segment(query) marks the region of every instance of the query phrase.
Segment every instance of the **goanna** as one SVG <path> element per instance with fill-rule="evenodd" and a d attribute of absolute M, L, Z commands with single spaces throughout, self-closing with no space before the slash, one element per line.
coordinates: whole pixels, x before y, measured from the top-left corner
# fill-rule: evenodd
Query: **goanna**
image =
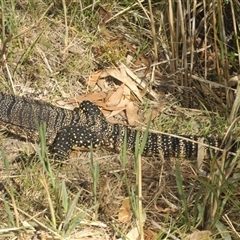
<path fill-rule="evenodd" d="M 112 124 L 108 122 L 98 107 L 93 103 L 89 101 L 83 101 L 78 108 L 73 111 L 57 107 L 47 102 L 17 96 L 0 92 L 0 102 L 1 106 L 0 117 L 0 124 L 8 131 L 31 141 L 39 141 L 39 127 L 44 124 L 46 127 L 46 139 L 52 153 L 61 158 L 66 158 L 72 149 L 76 147 L 81 150 L 88 150 L 91 148 L 104 148 L 111 151 L 120 152 L 124 143 L 124 136 L 126 136 L 127 148 L 133 152 L 135 151 L 137 136 L 143 137 L 144 133 L 137 134 L 138 131 L 119 124 Z M 206 138 L 198 144 L 200 137 L 196 136 L 182 136 L 184 139 L 163 134 L 149 133 L 147 139 L 143 154 L 147 156 L 174 157 L 186 157 L 188 158 L 197 157 L 199 149 L 199 144 L 205 143 L 210 146 L 219 147 L 223 144 L 218 138 Z M 209 158 L 212 152 L 206 145 L 204 148 L 204 158 Z"/>

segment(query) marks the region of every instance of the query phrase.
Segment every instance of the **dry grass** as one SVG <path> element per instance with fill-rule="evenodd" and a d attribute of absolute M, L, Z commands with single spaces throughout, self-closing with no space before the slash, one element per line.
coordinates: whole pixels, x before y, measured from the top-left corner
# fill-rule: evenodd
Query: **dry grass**
<path fill-rule="evenodd" d="M 0 9 L 1 49 L 0 54 L 1 62 L 0 90 L 39 99 L 61 105 L 62 101 L 94 90 L 85 86 L 88 78 L 95 70 L 118 65 L 119 61 L 126 62 L 126 54 L 131 51 L 135 60 L 143 59 L 134 71 L 159 98 L 154 100 L 150 95 L 145 95 L 145 100 L 151 103 L 165 100 L 169 103 L 151 127 L 165 132 L 179 134 L 217 135 L 226 136 L 238 136 L 239 89 L 237 85 L 239 78 L 240 54 L 239 38 L 240 4 L 236 0 L 208 2 L 204 0 L 194 1 L 112 1 L 108 4 L 94 1 L 26 1 L 13 0 L 1 2 Z M 240 211 L 238 154 L 232 160 L 223 155 L 206 164 L 208 176 L 201 176 L 194 162 L 183 159 L 160 160 L 152 158 L 140 158 L 136 161 L 133 154 L 126 153 L 116 154 L 100 151 L 89 153 L 74 152 L 69 161 L 58 163 L 50 160 L 43 147 L 41 152 L 37 144 L 20 141 L 13 136 L 2 134 L 1 139 L 2 156 L 0 180 L 0 239 L 120 239 L 145 219 L 143 227 L 146 239 L 238 239 L 240 235 L 239 211 Z M 118 215 L 123 201 L 128 195 L 131 200 L 130 220 L 124 223 L 120 221 Z M 20 152 L 26 153 L 18 164 L 13 162 Z M 37 152 L 36 161 L 31 160 L 31 152 Z M 139 202 L 143 208 L 143 212 L 139 212 Z M 137 71 L 143 67 L 143 71 Z"/>

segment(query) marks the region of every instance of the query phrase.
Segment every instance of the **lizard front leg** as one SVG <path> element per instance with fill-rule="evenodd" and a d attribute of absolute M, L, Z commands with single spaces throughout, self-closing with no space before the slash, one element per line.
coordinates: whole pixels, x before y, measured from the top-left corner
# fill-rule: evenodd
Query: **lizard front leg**
<path fill-rule="evenodd" d="M 82 151 L 90 150 L 92 145 L 92 148 L 96 148 L 100 146 L 101 140 L 101 139 L 96 133 L 96 132 L 91 131 L 91 129 L 85 127 L 79 126 L 67 126 L 60 130 L 57 135 L 51 147 L 50 146 L 50 151 L 58 158 L 65 158 L 69 156 L 71 150 L 75 148 L 76 148 Z"/>

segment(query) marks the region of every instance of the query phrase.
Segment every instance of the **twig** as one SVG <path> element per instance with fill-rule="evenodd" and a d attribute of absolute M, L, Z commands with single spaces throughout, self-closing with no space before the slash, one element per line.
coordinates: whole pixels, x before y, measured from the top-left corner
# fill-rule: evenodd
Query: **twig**
<path fill-rule="evenodd" d="M 107 20 L 105 23 L 106 25 L 108 23 L 119 16 L 131 9 L 133 7 L 139 4 L 137 3 L 133 4 L 132 6 L 130 6 L 119 12 Z M 141 2 L 145 1 L 143 0 L 139 1 Z"/>
<path fill-rule="evenodd" d="M 159 224 L 152 220 L 152 224 L 160 230 L 166 234 L 167 234 L 167 236 L 175 240 L 180 240 L 182 239 L 178 238 L 170 233 L 168 232 L 170 231 L 168 231 L 164 228 L 159 225 Z"/>
<path fill-rule="evenodd" d="M 158 49 L 157 44 L 158 40 L 157 42 L 156 31 L 155 26 L 153 13 L 152 9 L 151 0 L 148 0 L 149 5 L 150 17 L 151 21 L 150 19 L 151 27 L 152 34 L 154 49 L 154 62 L 158 62 Z"/>
<path fill-rule="evenodd" d="M 143 223 L 144 219 L 143 221 L 143 217 L 142 200 L 142 164 L 141 157 L 142 156 L 138 155 L 138 206 L 139 210 L 138 208 L 139 214 L 139 228 L 140 236 L 140 240 L 144 240 Z"/>
<path fill-rule="evenodd" d="M 68 44 L 68 29 L 67 14 L 67 9 L 65 0 L 62 0 L 63 10 L 64 8 L 64 14 L 65 28 L 65 35 L 64 39 L 65 49 L 66 51 Z"/>

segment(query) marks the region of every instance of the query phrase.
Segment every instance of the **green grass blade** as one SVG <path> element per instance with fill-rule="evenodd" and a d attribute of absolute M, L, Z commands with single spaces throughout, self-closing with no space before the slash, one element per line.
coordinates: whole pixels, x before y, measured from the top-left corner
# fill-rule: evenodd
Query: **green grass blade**
<path fill-rule="evenodd" d="M 126 169 L 127 155 L 127 128 L 125 129 L 124 140 L 123 146 L 120 156 L 122 167 L 124 169 Z"/>
<path fill-rule="evenodd" d="M 66 233 L 67 236 L 77 227 L 86 216 L 87 213 L 85 212 L 80 213 L 82 214 L 78 214 L 74 219 L 73 218 L 69 224 L 69 227 Z"/>
<path fill-rule="evenodd" d="M 93 185 L 92 189 L 94 198 L 94 202 L 96 206 L 97 204 L 97 191 L 99 179 L 99 165 L 98 161 L 94 161 L 93 154 L 93 150 L 91 146 L 90 157 L 90 167 L 91 173 L 93 180 Z"/>
<path fill-rule="evenodd" d="M 4 151 L 2 149 L 1 151 L 1 155 L 5 169 L 7 170 L 8 173 L 9 171 L 9 162 L 7 157 Z"/>
<path fill-rule="evenodd" d="M 8 216 L 9 221 L 11 224 L 11 226 L 15 226 L 14 219 L 14 217 L 10 208 L 6 200 L 4 199 L 3 198 L 4 206 L 5 210 Z"/>
<path fill-rule="evenodd" d="M 179 196 L 182 203 L 183 209 L 183 215 L 185 219 L 187 225 L 191 224 L 190 223 L 190 221 L 188 209 L 187 200 L 185 196 L 184 190 L 183 189 L 183 185 L 182 178 L 180 172 L 179 166 L 180 165 L 176 164 L 176 180 Z"/>
<path fill-rule="evenodd" d="M 145 131 L 144 132 L 143 138 L 140 146 L 138 154 L 141 155 L 142 155 L 143 152 L 148 139 L 149 131 L 151 123 L 151 121 L 149 120 Z M 151 120 L 151 116 L 150 114 L 150 118 Z"/>
<path fill-rule="evenodd" d="M 76 208 L 80 194 L 81 194 L 81 189 L 76 195 L 74 198 L 74 199 L 71 204 L 67 212 L 66 218 L 64 219 L 63 230 L 65 232 L 67 232 L 68 229 L 67 229 L 69 226 L 69 224 L 73 216 L 75 208 Z"/>
<path fill-rule="evenodd" d="M 62 199 L 62 203 L 65 213 L 67 213 L 69 205 L 68 204 L 68 196 L 66 186 L 65 181 L 62 182 L 61 195 Z"/>
<path fill-rule="evenodd" d="M 232 240 L 232 238 L 227 227 L 221 222 L 219 221 L 216 222 L 216 227 L 221 235 L 222 235 L 222 239 L 227 240 Z"/>
<path fill-rule="evenodd" d="M 138 131 L 136 132 L 135 145 L 135 159 L 137 159 L 139 154 L 139 150 L 140 140 L 140 132 Z"/>

